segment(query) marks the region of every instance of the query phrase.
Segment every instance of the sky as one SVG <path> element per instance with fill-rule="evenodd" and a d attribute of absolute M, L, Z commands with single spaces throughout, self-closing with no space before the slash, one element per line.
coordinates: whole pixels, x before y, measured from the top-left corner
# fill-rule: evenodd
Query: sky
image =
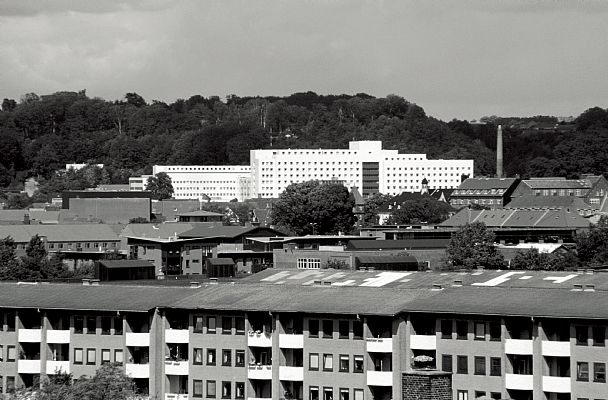
<path fill-rule="evenodd" d="M 593 106 L 608 107 L 608 0 L 419 0 L 297 0 L 52 0 L 0 0 L 0 98 L 19 99 L 24 93 L 50 94 L 57 91 L 85 90 L 89 96 L 113 100 L 122 98 L 126 92 L 136 92 L 146 99 L 170 102 L 195 95 L 282 96 L 309 90 L 322 94 L 353 94 L 363 92 L 379 97 L 394 94 L 423 107 L 428 114 L 447 121 L 454 118 L 471 120 L 486 116 L 576 115 Z"/>

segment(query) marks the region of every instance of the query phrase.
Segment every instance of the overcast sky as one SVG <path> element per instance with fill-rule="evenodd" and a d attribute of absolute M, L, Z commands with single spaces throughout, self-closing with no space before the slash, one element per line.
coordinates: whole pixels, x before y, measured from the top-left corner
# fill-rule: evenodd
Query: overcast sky
<path fill-rule="evenodd" d="M 134 90 L 149 101 L 155 99 L 169 102 L 194 95 L 282 95 L 311 90 L 321 94 L 332 94 L 365 92 L 379 97 L 394 93 L 422 106 L 428 114 L 444 119 L 476 119 L 485 115 L 577 115 L 591 106 L 608 107 L 608 0 L 528 0 L 461 0 L 387 1 L 327 0 L 306 1 L 284 0 L 128 0 L 52 0 L 0 0 L 0 96 L 18 99 L 25 93 L 49 94 L 59 90 L 87 90 L 87 94 L 113 101 Z"/>

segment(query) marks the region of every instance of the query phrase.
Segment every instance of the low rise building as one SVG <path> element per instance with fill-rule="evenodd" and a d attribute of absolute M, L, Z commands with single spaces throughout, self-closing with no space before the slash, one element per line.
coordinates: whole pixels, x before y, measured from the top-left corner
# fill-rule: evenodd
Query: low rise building
<path fill-rule="evenodd" d="M 132 377 L 140 394 L 159 399 L 184 399 L 189 398 L 330 400 L 338 396 L 342 400 L 410 400 L 412 393 L 407 376 L 442 371 L 448 396 L 440 399 L 468 399 L 481 398 L 522 400 L 601 399 L 608 393 L 606 380 L 608 311 L 608 277 L 601 273 L 513 271 L 476 271 L 467 273 L 268 270 L 244 279 L 189 288 L 177 287 L 104 285 L 90 286 L 59 284 L 31 285 L 0 283 L 0 387 L 4 393 L 21 386 L 33 386 L 41 376 L 64 371 L 75 376 L 92 375 L 103 363 L 116 362 Z"/>
<path fill-rule="evenodd" d="M 579 197 L 596 210 L 600 209 L 608 196 L 608 180 L 601 175 L 600 176 L 583 174 L 579 179 L 567 179 L 563 177 L 534 178 L 521 181 L 517 188 L 513 193 L 513 198 L 521 196 L 536 196 L 540 197 L 553 196 L 561 197 L 568 196 Z"/>
<path fill-rule="evenodd" d="M 468 178 L 461 183 L 458 187 L 452 191 L 450 198 L 450 204 L 455 208 L 460 208 L 475 205 L 491 209 L 502 208 L 508 204 L 513 193 L 521 180 L 514 178 Z"/>

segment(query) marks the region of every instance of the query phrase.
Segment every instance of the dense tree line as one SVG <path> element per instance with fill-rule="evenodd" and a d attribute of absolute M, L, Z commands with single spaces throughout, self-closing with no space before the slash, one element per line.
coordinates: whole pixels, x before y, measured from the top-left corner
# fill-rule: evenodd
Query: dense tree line
<path fill-rule="evenodd" d="M 346 147 L 350 140 L 382 140 L 385 147 L 406 152 L 424 152 L 434 158 L 475 158 L 478 172 L 490 174 L 493 154 L 483 143 L 451 129 L 447 124 L 426 115 L 422 108 L 397 96 L 375 98 L 366 94 L 331 96 L 324 96 L 313 93 L 298 93 L 285 97 L 239 97 L 231 94 L 223 100 L 216 96 L 206 97 L 197 95 L 168 104 L 157 101 L 148 102 L 136 93 L 126 93 L 124 100 L 113 102 L 87 96 L 85 92 L 62 92 L 41 96 L 31 93 L 23 96 L 20 101 L 4 99 L 0 116 L 0 186 L 8 186 L 16 178 L 20 181 L 27 176 L 49 178 L 67 163 L 104 163 L 110 170 L 108 181 L 122 184 L 130 174 L 149 173 L 152 164 L 249 164 L 249 149 L 270 147 L 293 148 Z"/>

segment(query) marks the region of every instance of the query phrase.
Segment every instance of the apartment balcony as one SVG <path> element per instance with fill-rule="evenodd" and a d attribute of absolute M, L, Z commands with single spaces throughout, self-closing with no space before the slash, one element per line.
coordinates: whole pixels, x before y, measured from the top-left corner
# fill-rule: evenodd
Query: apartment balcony
<path fill-rule="evenodd" d="M 533 340 L 521 339 L 506 339 L 505 344 L 505 354 L 529 355 L 533 355 Z"/>
<path fill-rule="evenodd" d="M 257 332 L 249 332 L 248 337 L 248 347 L 272 347 L 272 337 L 263 333 Z"/>
<path fill-rule="evenodd" d="M 185 329 L 166 329 L 165 332 L 165 343 L 174 343 L 189 344 L 189 330 Z"/>
<path fill-rule="evenodd" d="M 18 332 L 18 340 L 19 342 L 23 342 L 40 343 L 41 341 L 42 333 L 41 335 L 42 330 L 40 329 L 19 329 Z"/>
<path fill-rule="evenodd" d="M 248 368 L 248 379 L 267 380 L 272 380 L 272 365 L 250 365 Z"/>
<path fill-rule="evenodd" d="M 533 375 L 529 375 L 513 374 L 507 373 L 505 376 L 505 385 L 506 389 L 517 390 L 533 390 Z"/>
<path fill-rule="evenodd" d="M 299 367 L 279 366 L 279 379 L 283 381 L 303 381 L 303 367 Z"/>
<path fill-rule="evenodd" d="M 544 392 L 563 393 L 571 393 L 571 377 L 561 377 L 547 376 L 543 376 L 542 387 Z"/>
<path fill-rule="evenodd" d="M 19 374 L 41 374 L 41 360 L 25 360 L 19 359 L 17 365 L 17 369 Z"/>
<path fill-rule="evenodd" d="M 150 343 L 150 333 L 140 333 L 126 332 L 126 346 L 141 347 L 149 347 Z"/>
<path fill-rule="evenodd" d="M 126 363 L 125 370 L 126 374 L 132 378 L 150 378 L 150 364 L 138 364 Z"/>
<path fill-rule="evenodd" d="M 410 335 L 410 348 L 417 350 L 436 350 L 437 344 L 436 335 Z"/>
<path fill-rule="evenodd" d="M 173 361 L 165 360 L 165 374 L 168 375 L 185 375 L 185 376 L 189 375 L 189 365 L 188 361 Z"/>
<path fill-rule="evenodd" d="M 303 338 L 304 338 L 303 334 L 279 334 L 279 346 L 280 348 L 303 349 Z"/>
<path fill-rule="evenodd" d="M 392 342 L 392 338 L 366 338 L 366 348 L 368 352 L 392 353 L 393 349 Z"/>
<path fill-rule="evenodd" d="M 372 386 L 392 386 L 393 380 L 393 371 L 367 371 L 367 385 Z"/>
<path fill-rule="evenodd" d="M 170 393 L 166 393 L 164 399 L 167 400 L 188 400 L 188 394 L 180 394 Z"/>
<path fill-rule="evenodd" d="M 542 341 L 542 356 L 565 357 L 570 357 L 571 353 L 570 341 Z"/>
<path fill-rule="evenodd" d="M 65 373 L 70 373 L 70 362 L 68 361 L 47 361 L 46 364 L 46 373 L 50 375 L 52 375 L 56 374 L 60 372 Z"/>
<path fill-rule="evenodd" d="M 70 330 L 47 330 L 46 334 L 47 336 L 47 340 L 46 340 L 48 344 L 69 344 L 70 342 Z"/>

